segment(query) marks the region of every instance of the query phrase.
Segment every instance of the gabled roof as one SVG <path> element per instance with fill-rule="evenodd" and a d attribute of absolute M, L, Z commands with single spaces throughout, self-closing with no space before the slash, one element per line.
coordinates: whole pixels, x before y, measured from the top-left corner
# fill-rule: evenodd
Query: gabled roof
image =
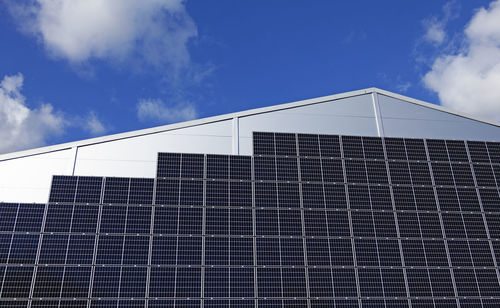
<path fill-rule="evenodd" d="M 364 89 L 326 96 L 294 102 L 253 109 L 211 117 L 177 123 L 150 128 L 115 134 L 49 146 L 26 150 L 4 154 L 0 155 L 0 161 L 46 153 L 95 144 L 153 134 L 211 123 L 259 114 L 288 109 L 304 106 L 317 104 L 340 99 L 367 94 L 376 93 L 397 99 L 457 116 L 476 121 L 495 126 L 500 128 L 500 124 L 447 109 L 440 106 L 373 87 Z"/>

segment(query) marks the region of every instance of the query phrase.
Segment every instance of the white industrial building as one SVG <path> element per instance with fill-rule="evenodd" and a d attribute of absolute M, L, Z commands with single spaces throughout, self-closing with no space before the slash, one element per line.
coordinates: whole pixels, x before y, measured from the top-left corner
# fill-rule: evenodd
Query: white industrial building
<path fill-rule="evenodd" d="M 47 202 L 53 175 L 136 177 L 155 178 L 157 152 L 170 152 L 252 155 L 252 132 L 256 131 L 394 137 L 494 141 L 500 141 L 500 125 L 451 111 L 435 105 L 375 88 L 361 90 L 223 115 L 152 128 L 0 155 L 0 202 L 32 202 L 43 203 Z"/>

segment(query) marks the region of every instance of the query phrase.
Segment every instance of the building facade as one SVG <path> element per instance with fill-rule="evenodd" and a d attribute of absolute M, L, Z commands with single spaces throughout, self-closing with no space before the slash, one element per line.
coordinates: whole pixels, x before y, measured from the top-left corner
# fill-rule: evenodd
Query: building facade
<path fill-rule="evenodd" d="M 368 89 L 327 97 L 78 142 L 0 156 L 0 230 L 0 307 L 498 307 L 500 303 L 500 194 L 500 126 L 458 114 L 422 102 L 377 89 Z"/>

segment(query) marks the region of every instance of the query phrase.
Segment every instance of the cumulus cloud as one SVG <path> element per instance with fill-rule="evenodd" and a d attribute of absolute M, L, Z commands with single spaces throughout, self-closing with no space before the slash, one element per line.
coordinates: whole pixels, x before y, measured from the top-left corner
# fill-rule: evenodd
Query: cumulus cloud
<path fill-rule="evenodd" d="M 137 115 L 140 121 L 144 121 L 153 120 L 153 121 L 169 123 L 189 120 L 193 119 L 197 117 L 197 113 L 196 109 L 193 105 L 188 103 L 180 104 L 173 106 L 167 106 L 162 100 L 158 99 L 141 99 L 137 105 Z"/>
<path fill-rule="evenodd" d="M 39 108 L 31 109 L 25 104 L 25 97 L 20 93 L 23 85 L 23 74 L 16 74 L 18 75 L 5 76 L 0 84 L 0 153 L 4 153 L 44 145 L 48 137 L 62 132 L 66 124 L 61 114 L 54 111 L 50 104 L 42 104 Z"/>
<path fill-rule="evenodd" d="M 21 4 L 13 2 L 9 5 L 11 13 L 16 17 L 23 31 L 34 34 L 50 53 L 56 57 L 64 58 L 75 64 L 80 64 L 91 59 L 125 61 L 131 58 L 140 58 L 147 64 L 154 67 L 163 67 L 167 66 L 177 71 L 189 64 L 190 58 L 187 48 L 188 41 L 197 35 L 196 25 L 186 11 L 182 0 L 150 0 L 146 1 L 126 0 L 30 0 Z"/>
<path fill-rule="evenodd" d="M 474 15 L 464 31 L 464 40 L 461 49 L 454 53 L 443 53 L 434 61 L 431 68 L 423 78 L 424 85 L 437 93 L 442 105 L 458 111 L 479 116 L 500 122 L 500 0 L 490 2 L 489 8 L 480 8 Z"/>

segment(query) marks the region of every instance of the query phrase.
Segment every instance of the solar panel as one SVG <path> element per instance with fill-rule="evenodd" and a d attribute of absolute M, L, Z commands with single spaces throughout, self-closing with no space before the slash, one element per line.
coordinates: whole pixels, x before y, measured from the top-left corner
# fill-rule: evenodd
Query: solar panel
<path fill-rule="evenodd" d="M 166 307 L 341 307 L 345 306 L 426 307 L 455 307 L 498 306 L 500 290 L 498 264 L 500 257 L 500 196 L 498 188 L 500 172 L 499 143 L 467 141 L 434 140 L 256 132 L 254 136 L 254 156 L 159 153 L 156 178 L 135 178 L 54 176 L 48 204 L 0 204 L 0 304 L 12 307 L 110 307 Z"/>

